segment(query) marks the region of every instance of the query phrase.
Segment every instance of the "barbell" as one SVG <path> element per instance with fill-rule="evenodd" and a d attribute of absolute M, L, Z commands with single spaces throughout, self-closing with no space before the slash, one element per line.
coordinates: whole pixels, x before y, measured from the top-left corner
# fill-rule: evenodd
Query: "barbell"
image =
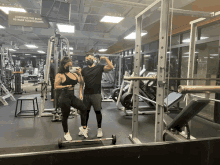
<path fill-rule="evenodd" d="M 89 142 L 104 141 L 112 140 L 112 144 L 115 145 L 116 143 L 116 135 L 112 135 L 112 138 L 98 139 L 84 140 L 77 140 L 67 141 L 63 141 L 61 137 L 58 141 L 58 147 L 61 148 L 62 148 L 64 144 L 72 144 L 76 143 Z"/>

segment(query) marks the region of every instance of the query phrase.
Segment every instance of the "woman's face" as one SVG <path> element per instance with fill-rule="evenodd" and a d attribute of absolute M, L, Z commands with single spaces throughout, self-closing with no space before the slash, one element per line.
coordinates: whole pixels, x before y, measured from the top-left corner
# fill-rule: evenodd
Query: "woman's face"
<path fill-rule="evenodd" d="M 72 67 L 72 62 L 71 61 L 65 64 L 67 65 L 64 66 L 65 68 L 70 67 Z"/>

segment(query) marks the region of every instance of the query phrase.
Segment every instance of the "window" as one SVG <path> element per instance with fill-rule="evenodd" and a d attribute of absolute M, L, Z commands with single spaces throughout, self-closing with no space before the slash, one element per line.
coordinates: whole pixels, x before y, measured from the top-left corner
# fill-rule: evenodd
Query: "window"
<path fill-rule="evenodd" d="M 201 36 L 206 37 L 210 37 L 208 38 L 213 37 L 215 37 L 220 35 L 220 23 L 218 24 L 217 24 L 207 27 L 202 28 L 201 31 Z"/>

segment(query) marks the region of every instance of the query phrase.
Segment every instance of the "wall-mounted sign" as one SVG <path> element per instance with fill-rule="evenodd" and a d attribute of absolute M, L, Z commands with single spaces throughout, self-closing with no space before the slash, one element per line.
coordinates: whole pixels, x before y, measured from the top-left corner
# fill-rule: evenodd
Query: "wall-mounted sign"
<path fill-rule="evenodd" d="M 40 14 L 34 13 L 27 13 L 15 12 L 11 12 L 10 10 L 8 17 L 8 23 L 9 25 L 24 26 L 32 27 L 37 28 L 49 28 L 49 24 L 45 18 L 42 18 Z"/>

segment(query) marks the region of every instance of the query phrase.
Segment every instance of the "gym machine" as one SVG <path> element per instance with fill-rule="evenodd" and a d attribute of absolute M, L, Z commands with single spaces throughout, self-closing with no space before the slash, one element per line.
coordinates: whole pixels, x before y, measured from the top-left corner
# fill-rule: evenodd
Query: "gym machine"
<path fill-rule="evenodd" d="M 39 83 L 41 84 L 41 96 L 42 100 L 41 103 L 41 107 L 39 115 L 39 117 L 48 116 L 53 116 L 52 122 L 53 121 L 61 121 L 61 112 L 59 107 L 58 106 L 58 101 L 59 91 L 57 90 L 54 91 L 54 101 L 53 108 L 49 109 L 45 109 L 45 100 L 47 97 L 47 87 L 49 80 L 49 73 L 52 50 L 52 47 L 54 47 L 54 55 L 55 71 L 55 75 L 57 74 L 58 68 L 58 58 L 59 50 L 57 49 L 61 49 L 60 59 L 61 58 L 63 57 L 63 51 L 65 50 L 62 48 L 66 45 L 67 50 L 66 55 L 70 57 L 69 46 L 69 42 L 67 38 L 62 36 L 56 32 L 54 36 L 50 37 L 49 41 L 48 39 L 48 44 L 47 57 L 44 78 L 43 82 Z M 73 116 L 73 108 L 71 108 L 71 112 L 70 116 Z M 77 115 L 77 111 L 75 109 L 75 111 Z"/>
<path fill-rule="evenodd" d="M 114 76 L 116 71 L 115 72 L 115 68 L 114 70 L 107 72 L 103 72 L 102 77 L 101 86 L 102 84 L 101 92 L 102 98 L 102 102 L 113 102 L 114 100 L 112 98 L 111 94 L 110 94 L 108 94 L 109 90 L 111 91 L 109 92 L 111 93 L 112 88 L 116 87 L 115 86 L 115 80 Z M 108 57 L 110 56 L 119 57 L 119 55 L 111 54 L 112 55 L 108 54 L 102 54 L 100 55 L 98 54 L 93 55 L 95 56 L 97 62 L 96 65 L 100 65 L 98 64 L 104 65 L 104 62 L 103 64 L 101 60 L 100 62 L 100 56 L 108 56 Z"/>
<path fill-rule="evenodd" d="M 7 50 L 7 53 L 5 53 L 3 48 L 1 48 L 1 72 L 0 87 L 1 93 L 0 100 L 5 106 L 9 104 L 7 103 L 6 99 L 9 98 L 13 101 L 17 101 L 16 100 L 10 91 L 11 87 L 12 87 L 11 84 L 13 84 L 12 81 L 13 80 L 9 78 L 13 76 L 9 73 L 11 73 L 12 73 L 12 65 L 10 65 L 11 63 L 9 62 L 13 60 L 11 59 L 10 61 L 8 54 L 9 54 L 9 50 Z M 8 63 L 9 71 L 10 72 L 8 73 L 5 73 L 6 72 L 6 68 L 5 63 L 7 57 Z M 8 84 L 9 86 L 10 84 L 10 87 L 6 86 L 8 87 L 4 86 Z M 10 74 L 8 76 L 6 76 L 8 74 Z M 7 78 L 8 77 L 8 80 Z"/>
<path fill-rule="evenodd" d="M 140 81 L 139 90 L 139 91 L 140 96 L 144 96 L 144 97 L 154 101 L 156 100 L 156 88 L 154 87 L 156 83 L 156 81 L 145 81 L 147 82 Z M 125 112 L 126 115 L 131 115 L 132 113 L 133 101 L 132 96 L 133 98 L 133 81 L 132 81 L 130 86 L 128 90 L 129 91 L 125 93 L 121 96 L 120 97 L 121 104 L 125 107 L 121 109 Z M 147 100 L 142 98 L 143 97 L 139 97 L 139 99 L 142 99 L 146 104 L 147 102 L 147 106 L 139 106 L 139 112 L 137 112 L 141 115 L 155 114 L 155 104 Z M 146 77 L 154 77 L 158 74 L 154 72 L 149 72 Z"/>

